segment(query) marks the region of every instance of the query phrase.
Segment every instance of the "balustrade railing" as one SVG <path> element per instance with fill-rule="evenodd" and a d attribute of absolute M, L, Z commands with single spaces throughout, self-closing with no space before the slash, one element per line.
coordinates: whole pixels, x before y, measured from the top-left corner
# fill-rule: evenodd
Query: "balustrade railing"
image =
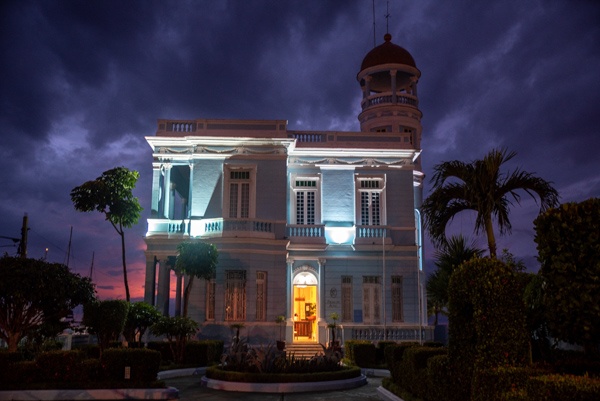
<path fill-rule="evenodd" d="M 231 219 L 215 218 L 216 219 L 182 220 L 158 219 L 148 219 L 148 231 L 147 235 L 167 235 L 177 234 L 197 236 L 214 236 L 225 235 L 229 232 L 235 232 L 236 236 L 243 232 L 270 234 L 274 234 L 274 225 L 271 221 L 244 219 Z"/>
<path fill-rule="evenodd" d="M 318 238 L 324 238 L 324 225 L 287 225 L 287 237 L 295 237 Z"/>
<path fill-rule="evenodd" d="M 387 227 L 383 226 L 356 226 L 357 238 L 376 238 L 389 237 L 389 231 Z"/>
<path fill-rule="evenodd" d="M 362 109 L 364 110 L 369 107 L 384 104 L 400 104 L 418 107 L 418 100 L 416 96 L 405 94 L 396 94 L 396 102 L 394 103 L 392 94 L 389 92 L 386 93 L 378 94 L 370 96 L 362 101 Z"/>
<path fill-rule="evenodd" d="M 374 326 L 357 326 L 349 328 L 346 324 L 345 328 L 350 330 L 350 338 L 354 340 L 382 341 L 386 340 L 391 341 L 428 341 L 433 340 L 433 334 L 434 328 L 429 326 L 392 327 Z"/>

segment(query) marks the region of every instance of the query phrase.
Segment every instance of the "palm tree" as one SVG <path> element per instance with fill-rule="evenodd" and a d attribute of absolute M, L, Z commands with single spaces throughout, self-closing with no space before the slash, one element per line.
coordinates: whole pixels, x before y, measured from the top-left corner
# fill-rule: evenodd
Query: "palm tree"
<path fill-rule="evenodd" d="M 486 232 L 490 257 L 496 258 L 496 242 L 493 225 L 495 219 L 501 235 L 511 231 L 511 225 L 508 215 L 513 200 L 520 205 L 520 196 L 517 191 L 522 190 L 535 199 L 534 192 L 539 198 L 541 212 L 558 204 L 558 193 L 549 182 L 519 169 L 505 174 L 500 172 L 502 165 L 512 159 L 517 153 L 504 150 L 493 149 L 483 159 L 466 163 L 456 160 L 439 164 L 434 167 L 434 173 L 432 177 L 433 191 L 422 205 L 422 212 L 425 218 L 425 225 L 435 245 L 446 243 L 445 230 L 447 225 L 460 211 L 471 210 L 476 211 L 475 233 Z"/>
<path fill-rule="evenodd" d="M 448 289 L 450 278 L 454 270 L 464 262 L 469 260 L 474 257 L 480 257 L 484 251 L 475 247 L 474 243 L 467 244 L 467 239 L 461 235 L 456 236 L 452 236 L 447 242 L 443 244 L 441 249 L 434 254 L 435 259 L 436 271 L 429 276 L 426 285 L 428 304 L 428 315 L 435 315 L 435 320 L 434 324 L 437 325 L 439 314 L 446 314 L 448 302 Z"/>

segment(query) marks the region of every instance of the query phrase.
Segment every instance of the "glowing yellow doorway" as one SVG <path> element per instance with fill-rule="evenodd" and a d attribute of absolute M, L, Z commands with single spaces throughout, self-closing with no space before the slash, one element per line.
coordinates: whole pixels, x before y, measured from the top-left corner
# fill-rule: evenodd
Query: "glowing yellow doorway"
<path fill-rule="evenodd" d="M 293 311 L 294 325 L 293 342 L 315 342 L 318 340 L 317 335 L 317 288 L 316 277 L 310 273 L 306 272 L 302 272 L 295 277 L 293 284 Z"/>

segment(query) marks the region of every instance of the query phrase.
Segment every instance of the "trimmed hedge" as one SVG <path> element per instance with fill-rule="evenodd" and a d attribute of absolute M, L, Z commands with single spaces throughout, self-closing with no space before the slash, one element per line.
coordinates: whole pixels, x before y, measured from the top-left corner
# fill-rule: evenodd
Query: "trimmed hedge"
<path fill-rule="evenodd" d="M 354 362 L 357 366 L 365 368 L 372 368 L 376 366 L 376 348 L 374 344 L 369 342 L 367 343 L 358 343 L 353 345 Z"/>
<path fill-rule="evenodd" d="M 528 359 L 529 334 L 527 330 L 525 318 L 525 306 L 522 298 L 524 282 L 513 268 L 496 259 L 484 258 L 476 258 L 462 264 L 451 276 L 449 288 L 449 355 L 451 368 L 456 381 L 457 399 L 468 400 L 472 394 L 482 395 L 481 390 L 473 386 L 473 377 L 480 371 L 501 366 L 523 366 Z"/>
<path fill-rule="evenodd" d="M 75 350 L 69 351 L 52 351 L 39 354 L 36 361 L 40 371 L 40 375 L 46 380 L 57 382 L 64 382 L 83 381 L 89 378 L 85 376 L 85 372 L 79 367 L 85 356 L 83 352 Z"/>
<path fill-rule="evenodd" d="M 387 346 L 384 351 L 386 364 L 392 378 L 395 383 L 400 383 L 400 365 L 405 351 L 412 347 L 419 346 L 419 344 L 415 342 L 406 342 Z"/>
<path fill-rule="evenodd" d="M 334 372 L 330 372 L 282 374 L 250 373 L 223 370 L 216 366 L 207 369 L 206 373 L 206 377 L 211 379 L 234 382 L 257 383 L 290 383 L 313 382 L 351 379 L 361 375 L 361 370 L 357 367 L 346 367 Z"/>
<path fill-rule="evenodd" d="M 367 340 L 346 340 L 344 343 L 344 354 L 345 358 L 349 359 L 353 364 L 356 364 L 354 353 L 354 349 L 357 344 L 371 344 L 371 342 Z"/>
<path fill-rule="evenodd" d="M 433 357 L 439 355 L 444 355 L 448 352 L 445 348 L 417 346 L 406 349 L 399 367 L 401 369 L 399 386 L 402 388 L 419 397 L 425 399 L 428 394 L 429 383 L 425 379 L 427 376 L 426 368 L 427 369 L 428 360 Z"/>
<path fill-rule="evenodd" d="M 472 401 L 490 401 L 510 399 L 521 399 L 526 400 L 526 386 L 531 377 L 541 376 L 548 373 L 547 371 L 529 367 L 500 367 L 496 368 L 479 371 L 474 380 L 474 387 L 479 389 L 479 393 L 472 395 Z"/>
<path fill-rule="evenodd" d="M 109 380 L 124 380 L 126 366 L 130 368 L 130 380 L 134 382 L 149 382 L 156 381 L 161 361 L 161 357 L 159 352 L 147 349 L 109 348 L 104 351 L 102 356 L 101 363 L 105 378 Z"/>
<path fill-rule="evenodd" d="M 596 401 L 600 399 L 600 379 L 584 376 L 562 375 L 548 375 L 530 378 L 527 383 L 526 388 L 528 401 L 551 401 L 558 400 L 581 401 Z"/>
<path fill-rule="evenodd" d="M 220 358 L 223 353 L 224 347 L 224 342 L 220 340 L 204 340 L 200 341 L 191 341 L 186 344 L 184 356 L 184 364 L 194 365 L 200 367 L 208 366 L 219 362 Z"/>

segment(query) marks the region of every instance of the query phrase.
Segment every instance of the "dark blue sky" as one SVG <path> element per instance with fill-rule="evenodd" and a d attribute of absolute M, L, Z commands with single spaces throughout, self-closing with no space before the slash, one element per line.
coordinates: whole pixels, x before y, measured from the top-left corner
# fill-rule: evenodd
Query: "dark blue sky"
<path fill-rule="evenodd" d="M 49 261 L 65 262 L 71 225 L 73 229 L 70 266 L 80 273 L 87 274 L 95 251 L 95 275 L 102 297 L 123 297 L 119 237 L 100 214 L 81 214 L 72 209 L 69 190 L 120 164 L 139 171 L 142 176 L 135 192 L 146 211 L 138 225 L 126 233 L 132 295 L 142 295 L 145 221 L 150 204 L 151 151 L 144 138 L 155 134 L 157 118 L 204 118 L 287 119 L 291 129 L 357 130 L 361 94 L 356 78 L 363 57 L 374 45 L 372 1 L 30 1 L 3 1 L 0 6 L 0 236 L 18 237 L 24 212 L 30 217 L 29 257 L 43 257 L 47 247 Z M 436 163 L 456 159 L 467 161 L 479 158 L 494 147 L 506 147 L 519 153 L 508 168 L 520 167 L 554 183 L 564 203 L 600 196 L 600 3 L 596 1 L 516 0 L 483 2 L 422 0 L 389 2 L 389 30 L 395 43 L 409 50 L 422 73 L 419 85 L 420 108 L 423 112 L 423 165 L 428 176 Z M 533 223 L 539 208 L 525 195 L 521 206 L 515 205 L 512 212 L 513 234 L 499 239 L 499 249 L 508 248 L 536 271 Z M 381 44 L 385 28 L 386 1 L 375 0 L 376 42 Z M 472 236 L 473 218 L 467 215 L 456 218 L 453 230 Z M 485 247 L 485 239 L 476 237 L 478 246 Z M 9 246 L 0 248 L 12 254 L 17 250 Z M 429 259 L 434 251 L 429 245 L 426 253 Z M 0 240 L 0 245 L 11 245 L 10 241 Z"/>

